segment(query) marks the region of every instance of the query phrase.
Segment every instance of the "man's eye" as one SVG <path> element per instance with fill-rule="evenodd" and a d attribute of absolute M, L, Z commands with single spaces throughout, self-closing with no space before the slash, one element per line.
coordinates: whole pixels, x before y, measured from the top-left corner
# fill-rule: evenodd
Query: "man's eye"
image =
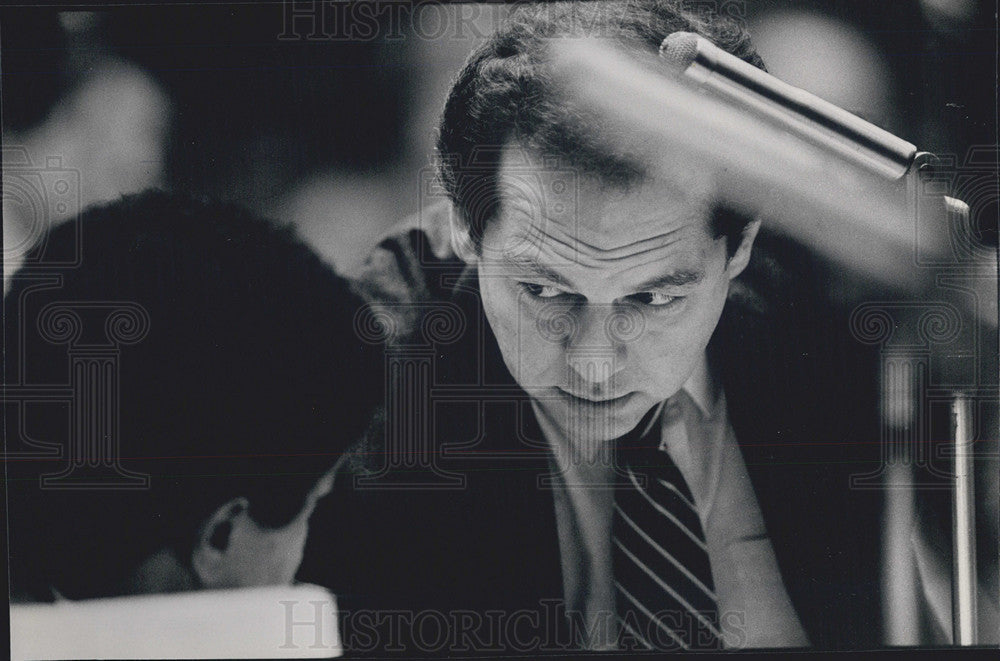
<path fill-rule="evenodd" d="M 655 307 L 660 307 L 667 306 L 679 300 L 681 297 L 655 292 L 643 292 L 632 296 L 633 300 L 644 305 Z"/>
<path fill-rule="evenodd" d="M 544 299 L 553 298 L 566 294 L 567 292 L 555 287 L 523 282 L 519 283 L 523 290 L 527 292 L 531 296 Z"/>

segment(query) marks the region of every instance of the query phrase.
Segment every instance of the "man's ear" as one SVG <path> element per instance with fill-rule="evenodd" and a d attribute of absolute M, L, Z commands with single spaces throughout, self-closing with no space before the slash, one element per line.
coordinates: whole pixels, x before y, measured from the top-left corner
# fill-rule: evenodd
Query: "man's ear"
<path fill-rule="evenodd" d="M 475 264 L 478 260 L 478 255 L 474 241 L 470 231 L 468 223 L 459 209 L 452 204 L 449 215 L 449 221 L 452 247 L 456 255 L 467 264 Z"/>
<path fill-rule="evenodd" d="M 243 525 L 248 514 L 249 502 L 243 496 L 231 500 L 216 509 L 205 521 L 199 530 L 197 542 L 192 552 L 191 564 L 193 572 L 201 585 L 206 588 L 227 587 L 231 581 L 231 567 L 230 556 L 232 552 L 234 530 Z"/>
<path fill-rule="evenodd" d="M 726 268 L 728 276 L 731 280 L 741 274 L 748 264 L 751 255 L 754 242 L 758 234 L 761 224 L 761 220 L 757 219 L 747 224 L 743 231 L 740 244 L 736 251 L 728 261 Z"/>

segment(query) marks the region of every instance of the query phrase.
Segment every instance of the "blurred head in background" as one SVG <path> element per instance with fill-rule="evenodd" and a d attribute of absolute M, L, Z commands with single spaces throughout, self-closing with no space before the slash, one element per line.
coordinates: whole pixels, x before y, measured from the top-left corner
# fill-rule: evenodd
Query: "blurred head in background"
<path fill-rule="evenodd" d="M 608 127 L 558 92 L 547 69 L 547 44 L 556 39 L 595 37 L 653 56 L 666 36 L 678 31 L 694 31 L 755 66 L 764 66 L 740 24 L 726 17 L 695 14 L 676 1 L 603 2 L 526 6 L 471 55 L 447 98 L 440 130 L 441 177 L 457 212 L 452 238 L 462 258 L 477 268 L 484 309 L 511 374 L 533 398 L 544 419 L 575 442 L 604 442 L 628 432 L 654 406 L 677 392 L 703 359 L 705 348 L 720 317 L 731 280 L 745 268 L 759 223 L 719 209 L 700 191 L 657 178 L 645 160 L 607 140 Z"/>
<path fill-rule="evenodd" d="M 53 229 L 36 250 L 58 250 L 82 242 L 82 264 L 62 271 L 62 284 L 44 289 L 21 273 L 4 302 L 8 384 L 69 384 L 71 354 L 107 336 L 112 311 L 125 307 L 148 320 L 148 332 L 130 344 L 115 345 L 119 399 L 117 444 L 121 469 L 149 477 L 148 489 L 40 487 L 40 476 L 60 473 L 73 440 L 66 407 L 32 409 L 7 424 L 24 438 L 63 449 L 62 460 L 10 462 L 8 471 L 13 593 L 36 598 L 57 594 L 72 599 L 189 589 L 241 587 L 291 582 L 298 567 L 313 505 L 331 488 L 331 470 L 341 451 L 361 434 L 382 393 L 382 356 L 364 346 L 354 333 L 353 318 L 360 304 L 345 283 L 288 229 L 276 227 L 233 206 L 207 203 L 151 191 L 86 211 L 79 221 Z M 66 342 L 54 342 L 43 315 L 55 307 L 69 311 L 80 331 Z"/>

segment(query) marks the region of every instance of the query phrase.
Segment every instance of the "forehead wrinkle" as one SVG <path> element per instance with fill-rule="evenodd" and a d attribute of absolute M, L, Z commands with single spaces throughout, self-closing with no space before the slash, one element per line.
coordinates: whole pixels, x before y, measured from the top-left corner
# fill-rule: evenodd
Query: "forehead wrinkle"
<path fill-rule="evenodd" d="M 624 258 L 641 255 L 657 249 L 671 245 L 682 239 L 676 235 L 682 228 L 678 228 L 668 232 L 644 239 L 640 239 L 632 242 L 611 248 L 604 248 L 579 239 L 581 246 L 593 252 L 593 259 L 600 261 L 613 261 Z"/>
<path fill-rule="evenodd" d="M 661 211 L 655 212 L 647 218 L 629 225 L 626 237 L 634 236 L 637 231 L 652 226 L 660 226 L 673 220 L 678 220 L 678 225 L 664 232 L 653 236 L 606 248 L 585 239 L 584 235 L 588 233 L 585 225 L 577 220 L 575 226 L 567 227 L 565 222 L 548 217 L 543 210 L 525 201 L 523 196 L 510 200 L 508 210 L 516 212 L 527 220 L 527 232 L 522 231 L 520 236 L 515 233 L 515 242 L 523 238 L 543 240 L 547 236 L 567 244 L 574 244 L 593 253 L 603 253 L 609 256 L 604 258 L 595 255 L 593 259 L 616 259 L 624 254 L 632 254 L 644 251 L 635 249 L 650 244 L 662 243 L 670 237 L 704 219 L 696 210 L 683 210 L 668 217 Z M 591 232 L 596 237 L 610 237 L 609 233 L 596 232 Z M 524 210 L 518 202 L 524 203 L 528 208 Z"/>
<path fill-rule="evenodd" d="M 568 243 L 572 242 L 596 253 L 606 253 L 615 257 L 625 252 L 629 252 L 636 246 L 640 246 L 651 243 L 661 242 L 668 237 L 672 237 L 687 227 L 686 225 L 681 225 L 647 238 L 639 239 L 610 247 L 605 247 L 587 240 L 583 236 L 586 232 L 585 228 L 578 226 L 575 233 L 569 229 L 565 228 L 564 224 L 550 219 L 545 219 L 544 228 L 531 224 L 531 232 L 542 236 L 546 235 L 559 239 L 561 234 L 563 242 Z M 636 227 L 630 227 L 628 234 L 634 235 Z M 594 235 L 600 235 L 596 231 Z M 651 225 L 652 221 L 646 224 Z"/>
<path fill-rule="evenodd" d="M 523 254 L 504 252 L 502 256 L 502 261 L 507 265 L 511 267 L 532 273 L 536 276 L 550 280 L 559 285 L 571 288 L 573 287 L 569 280 L 545 265 L 545 264 Z"/>
<path fill-rule="evenodd" d="M 704 259 L 697 258 L 697 251 L 689 250 L 673 251 L 663 248 L 647 250 L 637 256 L 642 259 L 638 259 L 624 270 L 630 271 L 647 267 L 654 264 L 663 264 L 670 262 L 676 264 L 676 270 L 695 271 L 703 271 Z"/>
<path fill-rule="evenodd" d="M 507 245 L 515 249 L 509 252 L 515 255 L 522 256 L 539 254 L 546 247 L 561 257 L 572 262 L 572 257 L 562 253 L 566 252 L 573 256 L 578 252 L 577 247 L 558 236 L 547 233 L 540 227 L 529 224 L 526 228 L 522 228 L 515 232 L 507 241 Z"/>
<path fill-rule="evenodd" d="M 708 273 L 707 266 L 704 259 L 698 259 L 698 251 L 685 251 L 681 253 L 674 253 L 675 265 L 665 265 L 667 258 L 658 256 L 646 259 L 638 263 L 610 271 L 607 264 L 598 265 L 574 264 L 574 266 L 598 270 L 603 292 L 605 287 L 612 286 L 620 296 L 669 288 L 695 286 L 704 280 Z M 563 287 L 570 291 L 581 291 L 575 283 L 576 279 L 559 273 L 556 269 L 548 266 L 541 252 L 535 252 L 532 256 L 506 252 L 501 256 L 504 263 L 550 281 L 557 286 Z M 650 264 L 661 266 L 655 270 L 649 269 Z M 557 260 L 550 260 L 553 265 L 558 264 Z M 596 276 L 588 275 L 586 280 Z M 554 251 L 557 256 L 563 257 Z"/>
<path fill-rule="evenodd" d="M 656 256 L 605 274 L 607 278 L 618 280 L 636 280 L 633 284 L 623 284 L 622 289 L 635 292 L 656 290 L 665 287 L 680 287 L 696 285 L 703 280 L 707 272 L 702 260 L 690 261 L 686 260 L 674 267 L 660 268 L 652 276 L 641 279 L 633 274 L 654 264 L 662 265 L 667 259 L 663 256 Z M 529 256 L 521 254 L 504 253 L 503 260 L 506 264 L 532 273 L 537 276 L 551 280 L 555 284 L 566 287 L 576 292 L 576 287 L 571 278 L 562 275 L 546 265 L 544 257 L 539 253 Z M 591 264 L 575 262 L 574 266 L 602 271 L 606 271 L 609 263 Z M 557 251 L 551 251 L 559 257 L 565 257 Z M 675 253 L 674 257 L 681 256 Z"/>
<path fill-rule="evenodd" d="M 538 205 L 534 204 L 523 195 L 513 196 L 501 194 L 501 208 L 507 211 L 517 212 L 529 218 L 534 218 L 538 212 L 537 209 Z M 544 219 L 544 212 L 542 216 Z"/>
<path fill-rule="evenodd" d="M 576 246 L 571 245 L 561 240 L 557 237 L 551 237 L 552 240 L 545 244 L 550 251 L 563 260 L 587 268 L 601 268 L 617 265 L 638 259 L 642 261 L 625 268 L 625 273 L 646 266 L 651 263 L 662 261 L 672 256 L 669 248 L 677 243 L 676 239 L 668 243 L 662 243 L 659 238 L 635 242 L 632 246 L 643 246 L 641 250 L 624 253 L 620 249 L 617 255 L 605 256 L 594 256 Z M 541 244 L 533 244 L 536 255 L 541 249 Z M 700 269 L 684 269 L 690 271 Z"/>
<path fill-rule="evenodd" d="M 597 264 L 604 263 L 614 263 L 622 260 L 637 257 L 672 245 L 685 238 L 676 236 L 683 228 L 677 228 L 665 233 L 612 248 L 605 248 L 587 242 L 564 231 L 553 223 L 558 232 L 545 231 L 534 225 L 530 225 L 526 230 L 514 234 L 510 242 L 515 244 L 526 243 L 537 248 L 544 242 L 559 244 L 577 253 L 580 258 Z"/>

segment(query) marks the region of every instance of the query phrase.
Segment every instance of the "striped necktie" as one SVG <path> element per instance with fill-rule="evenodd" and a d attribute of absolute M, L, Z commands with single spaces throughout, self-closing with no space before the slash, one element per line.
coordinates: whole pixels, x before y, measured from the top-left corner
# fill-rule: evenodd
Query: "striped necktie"
<path fill-rule="evenodd" d="M 612 551 L 616 607 L 624 646 L 639 649 L 670 650 L 717 649 L 721 647 L 717 607 L 706 543 L 692 495 L 679 470 L 665 451 L 659 449 L 661 434 L 661 415 L 666 424 L 683 423 L 682 393 L 670 400 L 660 411 L 654 409 L 633 431 L 618 441 L 618 458 L 621 474 L 615 496 Z"/>

